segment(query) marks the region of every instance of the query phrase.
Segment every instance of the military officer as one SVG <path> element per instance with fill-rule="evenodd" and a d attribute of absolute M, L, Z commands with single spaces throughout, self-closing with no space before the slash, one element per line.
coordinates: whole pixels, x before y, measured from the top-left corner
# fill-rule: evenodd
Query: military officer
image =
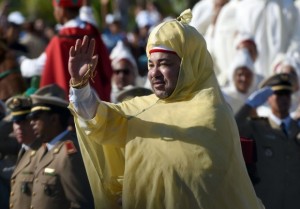
<path fill-rule="evenodd" d="M 32 201 L 30 208 L 47 209 L 56 209 L 79 208 L 89 209 L 94 208 L 93 198 L 78 144 L 75 133 L 67 129 L 69 122 L 70 113 L 67 108 L 68 104 L 64 90 L 55 84 L 51 84 L 40 89 L 31 95 L 33 105 L 29 117 L 36 137 L 44 142 L 44 146 L 41 146 L 37 153 L 38 159 L 38 163 L 34 175 L 34 181 Z"/>
<path fill-rule="evenodd" d="M 235 114 L 241 137 L 251 138 L 255 141 L 257 154 L 256 171 L 260 181 L 254 185 L 257 194 L 264 204 L 266 208 L 279 209 L 295 209 L 300 208 L 300 200 L 297 195 L 300 194 L 300 183 L 299 179 L 300 173 L 300 142 L 299 144 L 300 129 L 296 121 L 290 116 L 291 96 L 293 89 L 290 75 L 286 74 L 276 74 L 262 82 L 260 89 L 249 96 L 245 105 Z M 271 111 L 269 117 L 250 117 L 251 112 L 267 101 Z"/>
<path fill-rule="evenodd" d="M 6 105 L 11 112 L 12 119 L 13 125 L 13 135 L 22 146 L 19 152 L 15 168 L 12 174 L 11 179 L 10 206 L 10 208 L 29 208 L 31 203 L 32 188 L 33 186 L 34 172 L 36 164 L 36 150 L 40 147 L 41 143 L 33 134 L 33 130 L 27 117 L 30 112 L 31 106 L 31 99 L 28 97 L 19 96 L 15 96 L 7 100 Z"/>

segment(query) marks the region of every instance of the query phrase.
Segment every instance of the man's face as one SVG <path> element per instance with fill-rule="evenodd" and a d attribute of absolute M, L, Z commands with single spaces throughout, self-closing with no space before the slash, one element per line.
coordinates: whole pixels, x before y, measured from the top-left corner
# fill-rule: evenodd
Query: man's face
<path fill-rule="evenodd" d="M 119 90 L 121 90 L 126 86 L 131 85 L 135 85 L 135 82 L 136 76 L 134 72 L 134 70 L 131 64 L 126 60 L 121 60 L 113 66 L 113 73 L 112 80 L 115 84 Z"/>
<path fill-rule="evenodd" d="M 291 94 L 289 93 L 275 93 L 268 98 L 268 102 L 271 108 L 272 113 L 277 116 L 283 118 L 289 115 L 289 111 L 291 103 Z"/>
<path fill-rule="evenodd" d="M 35 138 L 34 134 L 33 129 L 30 124 L 30 120 L 26 119 L 22 120 L 16 121 L 13 122 L 13 131 L 16 138 L 19 143 L 22 144 L 22 143 L 28 145 L 32 143 L 35 139 Z"/>
<path fill-rule="evenodd" d="M 241 67 L 236 70 L 233 76 L 234 83 L 236 87 L 237 90 L 242 93 L 247 93 L 249 89 L 251 86 L 253 79 L 253 74 L 250 70 L 245 67 Z"/>
<path fill-rule="evenodd" d="M 176 54 L 161 52 L 150 53 L 150 58 L 148 61 L 148 78 L 150 81 L 153 90 L 156 96 L 162 99 L 169 97 L 173 92 L 175 89 L 177 82 L 180 68 L 181 60 Z"/>
<path fill-rule="evenodd" d="M 47 141 L 47 137 L 49 122 L 51 123 L 50 116 L 51 118 L 51 114 L 45 111 L 37 111 L 30 115 L 31 116 L 30 118 L 31 122 L 30 123 L 32 127 L 35 137 L 44 141 Z"/>

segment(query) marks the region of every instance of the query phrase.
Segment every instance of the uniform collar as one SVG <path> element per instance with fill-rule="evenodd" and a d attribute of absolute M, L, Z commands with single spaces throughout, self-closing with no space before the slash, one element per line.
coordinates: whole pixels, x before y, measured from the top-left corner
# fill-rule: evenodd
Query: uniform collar
<path fill-rule="evenodd" d="M 54 147 L 56 143 L 60 141 L 60 140 L 70 131 L 66 130 L 64 131 L 51 140 L 50 142 L 46 143 L 46 145 L 48 149 L 49 152 L 53 147 Z"/>
<path fill-rule="evenodd" d="M 269 117 L 270 117 L 271 120 L 275 122 L 275 125 L 276 123 L 279 127 L 281 124 L 282 123 L 284 123 L 286 127 L 289 127 L 291 121 L 291 117 L 290 115 L 283 119 L 281 119 L 276 116 L 271 112 Z"/>
<path fill-rule="evenodd" d="M 26 150 L 26 151 L 30 149 L 30 146 L 25 144 L 22 144 L 22 148 Z"/>

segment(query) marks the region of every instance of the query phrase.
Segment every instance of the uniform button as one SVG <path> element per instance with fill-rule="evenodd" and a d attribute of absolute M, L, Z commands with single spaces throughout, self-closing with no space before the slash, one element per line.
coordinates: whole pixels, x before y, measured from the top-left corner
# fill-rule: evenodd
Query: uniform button
<path fill-rule="evenodd" d="M 36 177 L 35 182 L 38 182 L 38 178 L 37 179 Z"/>
<path fill-rule="evenodd" d="M 13 196 L 14 194 L 14 192 L 10 192 L 10 196 Z"/>
<path fill-rule="evenodd" d="M 11 183 L 14 184 L 15 182 L 14 178 L 13 180 L 12 178 Z"/>
<path fill-rule="evenodd" d="M 34 196 L 37 194 L 34 192 L 31 194 Z"/>
<path fill-rule="evenodd" d="M 13 208 L 14 205 L 11 203 L 10 206 L 10 208 Z"/>
<path fill-rule="evenodd" d="M 30 208 L 31 209 L 35 208 L 31 205 Z"/>

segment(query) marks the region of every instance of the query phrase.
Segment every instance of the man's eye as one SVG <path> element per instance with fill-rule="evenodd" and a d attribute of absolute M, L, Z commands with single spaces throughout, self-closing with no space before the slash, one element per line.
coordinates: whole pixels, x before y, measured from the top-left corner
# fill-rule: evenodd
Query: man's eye
<path fill-rule="evenodd" d="M 169 66 L 171 64 L 167 62 L 163 62 L 159 64 L 162 66 Z"/>

